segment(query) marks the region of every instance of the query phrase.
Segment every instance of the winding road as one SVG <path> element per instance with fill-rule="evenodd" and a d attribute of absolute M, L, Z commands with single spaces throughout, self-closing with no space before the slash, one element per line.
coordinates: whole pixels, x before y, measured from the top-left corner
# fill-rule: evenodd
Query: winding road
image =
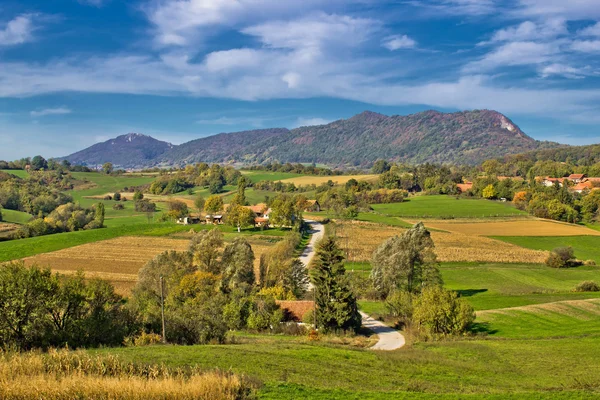
<path fill-rule="evenodd" d="M 369 316 L 365 313 L 361 312 L 363 326 L 374 332 L 379 337 L 379 341 L 369 349 L 374 350 L 389 351 L 399 349 L 405 345 L 405 339 L 402 334 L 396 330 Z M 315 254 L 315 246 L 324 237 L 324 226 L 319 222 L 311 220 L 306 220 L 306 223 L 310 224 L 312 236 L 308 244 L 299 258 L 307 268 Z M 308 285 L 312 288 L 312 284 Z"/>

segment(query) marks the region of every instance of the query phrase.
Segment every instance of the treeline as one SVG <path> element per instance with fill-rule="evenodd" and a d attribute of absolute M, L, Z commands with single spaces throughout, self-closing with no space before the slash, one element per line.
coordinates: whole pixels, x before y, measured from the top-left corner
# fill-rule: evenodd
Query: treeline
<path fill-rule="evenodd" d="M 45 217 L 38 217 L 20 227 L 14 235 L 15 239 L 27 238 L 65 232 L 70 232 L 82 230 L 98 229 L 104 227 L 105 208 L 103 203 L 97 203 L 92 208 L 86 209 L 82 208 L 78 203 L 68 203 L 58 207 Z"/>
<path fill-rule="evenodd" d="M 262 165 L 257 165 L 243 168 L 244 170 L 255 171 L 281 172 L 323 176 L 331 176 L 355 174 L 360 174 L 364 171 L 355 169 L 345 170 L 337 169 L 333 170 L 325 167 L 318 167 L 314 164 L 308 165 L 297 163 L 294 164 L 290 163 L 280 164 L 282 163 L 269 163 Z"/>
<path fill-rule="evenodd" d="M 224 185 L 237 185 L 238 179 L 242 176 L 239 171 L 230 166 L 224 167 L 218 164 L 209 165 L 205 163 L 199 163 L 194 165 L 188 165 L 185 169 L 172 173 L 162 172 L 160 176 L 150 185 L 149 192 L 153 194 L 175 194 L 192 188 L 196 186 L 207 187 L 212 195 L 222 192 Z"/>
<path fill-rule="evenodd" d="M 51 158 L 47 160 L 40 155 L 38 155 L 32 158 L 28 157 L 13 161 L 0 160 L 0 170 L 27 170 L 27 169 L 35 171 L 45 170 L 60 171 L 85 172 L 91 172 L 92 170 L 85 166 L 73 165 L 67 160 L 58 161 L 58 160 Z"/>

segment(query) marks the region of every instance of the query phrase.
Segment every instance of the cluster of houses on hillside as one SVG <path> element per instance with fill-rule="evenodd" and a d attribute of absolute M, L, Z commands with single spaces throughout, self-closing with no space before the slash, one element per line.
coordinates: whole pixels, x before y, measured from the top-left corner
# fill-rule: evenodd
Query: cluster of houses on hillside
<path fill-rule="evenodd" d="M 560 178 L 544 177 L 535 177 L 536 181 L 548 187 L 550 187 L 558 183 L 558 185 L 562 187 L 567 181 L 569 189 L 575 192 L 580 193 L 586 190 L 593 190 L 600 189 L 600 177 L 589 177 L 585 174 L 572 174 L 567 177 Z M 473 183 L 469 181 L 466 181 L 460 184 L 457 184 L 458 190 L 462 193 L 466 192 L 472 189 Z M 496 178 L 500 181 L 510 179 L 518 181 L 523 181 L 524 177 L 515 177 L 499 176 Z"/>
<path fill-rule="evenodd" d="M 266 228 L 270 227 L 269 221 L 272 210 L 266 203 L 260 203 L 252 206 L 245 206 L 245 208 L 250 209 L 255 215 L 254 223 L 255 227 L 261 227 Z M 178 219 L 177 223 L 185 225 L 201 223 L 218 225 L 223 223 L 224 215 L 222 214 L 206 214 L 203 221 L 197 216 L 190 216 Z M 304 212 L 317 212 L 321 211 L 321 207 L 318 201 L 314 200 L 307 200 Z M 225 214 L 229 205 L 225 205 Z"/>

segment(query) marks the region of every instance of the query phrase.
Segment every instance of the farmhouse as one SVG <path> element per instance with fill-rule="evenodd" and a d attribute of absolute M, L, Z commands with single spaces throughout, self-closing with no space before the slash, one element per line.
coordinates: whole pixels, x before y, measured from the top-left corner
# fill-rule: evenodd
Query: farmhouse
<path fill-rule="evenodd" d="M 566 179 L 568 179 L 577 184 L 585 181 L 586 175 L 584 174 L 572 174 Z"/>
<path fill-rule="evenodd" d="M 567 178 L 556 178 L 546 177 L 541 179 L 541 183 L 546 186 L 549 187 L 554 186 L 557 182 L 560 187 L 564 186 L 563 185 L 563 183 Z"/>
<path fill-rule="evenodd" d="M 316 200 L 307 200 L 306 203 L 307 204 L 304 210 L 304 211 L 309 212 L 320 212 L 321 210 L 321 208 L 319 202 Z"/>

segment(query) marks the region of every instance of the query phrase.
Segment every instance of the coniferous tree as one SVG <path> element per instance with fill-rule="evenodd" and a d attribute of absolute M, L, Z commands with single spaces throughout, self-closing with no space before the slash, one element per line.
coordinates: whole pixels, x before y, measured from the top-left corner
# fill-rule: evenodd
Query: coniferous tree
<path fill-rule="evenodd" d="M 356 299 L 345 276 L 344 257 L 334 238 L 330 237 L 322 240 L 318 245 L 314 260 L 314 265 L 311 271 L 311 277 L 314 285 L 317 313 L 317 326 L 324 331 L 345 330 L 358 330 L 361 325 L 361 317 L 358 311 Z"/>

